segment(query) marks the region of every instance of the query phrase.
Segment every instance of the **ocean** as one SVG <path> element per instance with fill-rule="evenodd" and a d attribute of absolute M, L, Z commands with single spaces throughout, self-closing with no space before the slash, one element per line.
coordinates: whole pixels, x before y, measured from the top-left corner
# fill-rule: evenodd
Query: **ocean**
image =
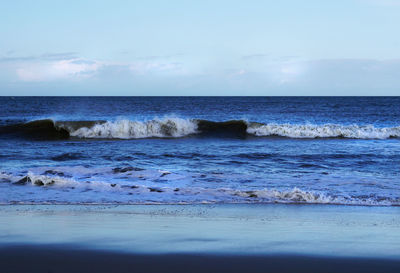
<path fill-rule="evenodd" d="M 0 97 L 0 204 L 211 204 L 252 203 L 318 204 L 372 206 L 400 206 L 400 97 Z"/>

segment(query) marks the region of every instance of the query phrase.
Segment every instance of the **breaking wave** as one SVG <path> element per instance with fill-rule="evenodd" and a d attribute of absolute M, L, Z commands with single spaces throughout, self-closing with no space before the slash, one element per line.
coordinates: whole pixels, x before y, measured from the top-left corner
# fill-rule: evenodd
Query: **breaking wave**
<path fill-rule="evenodd" d="M 68 127 L 63 127 L 69 129 L 71 137 L 72 136 L 83 138 L 108 138 L 129 139 L 133 138 L 170 137 L 176 138 L 179 137 L 183 137 L 197 132 L 197 127 L 195 122 L 188 120 L 176 118 L 169 118 L 171 119 L 154 120 L 143 122 L 137 121 L 123 120 L 112 122 L 108 121 L 103 123 L 96 124 L 91 127 L 83 127 L 76 130 L 72 130 Z"/>
<path fill-rule="evenodd" d="M 316 125 L 309 124 L 305 125 L 289 124 L 258 124 L 254 125 L 250 125 L 246 132 L 258 136 L 279 136 L 293 138 L 343 138 L 366 139 L 384 139 L 400 137 L 400 127 L 377 128 L 371 125 L 338 125 L 334 124 Z"/>
<path fill-rule="evenodd" d="M 147 184 L 137 184 L 133 181 L 125 181 L 109 182 L 90 180 L 81 181 L 71 178 L 55 175 L 36 174 L 29 171 L 24 177 L 0 173 L 0 180 L 10 183 L 10 186 L 21 187 L 16 199 L 6 196 L 0 199 L 0 203 L 6 204 L 13 203 L 54 203 L 87 204 L 91 203 L 102 204 L 116 203 L 121 204 L 188 204 L 211 203 L 252 203 L 257 204 L 264 203 L 301 204 L 357 205 L 362 206 L 400 206 L 400 198 L 386 196 L 368 195 L 334 195 L 327 193 L 315 191 L 308 191 L 297 188 L 282 190 L 273 189 L 245 190 L 225 188 L 182 187 L 178 188 L 165 185 L 161 187 L 151 186 Z M 44 190 L 36 196 L 29 186 Z M 59 193 L 50 192 L 46 189 L 54 189 Z M 89 190 L 91 195 L 85 195 Z"/>
<path fill-rule="evenodd" d="M 365 139 L 377 139 L 400 138 L 400 126 L 379 128 L 372 125 L 350 125 L 328 124 L 319 125 L 309 124 L 281 124 L 248 122 L 243 120 L 234 120 L 219 122 L 195 119 L 168 118 L 145 121 L 124 120 L 108 121 L 54 121 L 49 119 L 32 121 L 27 123 L 11 125 L 0 127 L 0 134 L 15 134 L 30 138 L 43 139 L 67 139 L 71 137 L 90 139 L 128 139 L 151 138 L 178 138 L 192 135 L 215 136 L 222 136 L 239 137 L 244 138 L 248 136 L 267 137 L 310 138 L 342 138 Z"/>
<path fill-rule="evenodd" d="M 317 192 L 308 191 L 304 191 L 298 188 L 294 188 L 291 190 L 286 191 L 270 190 L 268 189 L 252 191 L 238 192 L 237 194 L 242 196 L 253 197 L 259 198 L 265 202 L 276 203 L 294 203 L 299 204 L 303 203 L 308 204 L 325 204 L 348 205 L 380 206 L 400 206 L 400 200 L 391 198 L 384 197 L 368 196 L 370 197 L 362 196 L 333 196 L 328 194 Z"/>

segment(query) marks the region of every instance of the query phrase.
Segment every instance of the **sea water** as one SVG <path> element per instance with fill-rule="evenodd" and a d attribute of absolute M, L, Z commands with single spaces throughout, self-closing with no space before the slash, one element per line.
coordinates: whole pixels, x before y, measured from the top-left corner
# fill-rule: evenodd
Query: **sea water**
<path fill-rule="evenodd" d="M 0 97 L 0 204 L 159 204 L 238 203 L 318 203 L 338 205 L 400 206 L 400 97 Z"/>

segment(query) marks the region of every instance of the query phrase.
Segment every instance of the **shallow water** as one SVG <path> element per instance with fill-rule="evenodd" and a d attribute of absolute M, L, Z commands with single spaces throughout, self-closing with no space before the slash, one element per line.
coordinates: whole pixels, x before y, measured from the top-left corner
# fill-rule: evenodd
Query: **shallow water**
<path fill-rule="evenodd" d="M 69 204 L 92 203 L 101 204 L 208 203 L 318 203 L 375 206 L 400 206 L 400 97 L 170 97 L 0 97 L 0 202 L 4 204 L 26 203 L 41 204 L 65 203 Z"/>

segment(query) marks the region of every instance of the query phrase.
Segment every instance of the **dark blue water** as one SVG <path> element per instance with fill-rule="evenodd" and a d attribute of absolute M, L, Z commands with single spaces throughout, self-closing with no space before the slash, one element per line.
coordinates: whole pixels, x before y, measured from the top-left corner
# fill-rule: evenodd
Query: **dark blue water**
<path fill-rule="evenodd" d="M 0 97 L 0 203 L 235 203 L 316 203 L 374 205 L 400 205 L 400 97 L 15 97 Z"/>

